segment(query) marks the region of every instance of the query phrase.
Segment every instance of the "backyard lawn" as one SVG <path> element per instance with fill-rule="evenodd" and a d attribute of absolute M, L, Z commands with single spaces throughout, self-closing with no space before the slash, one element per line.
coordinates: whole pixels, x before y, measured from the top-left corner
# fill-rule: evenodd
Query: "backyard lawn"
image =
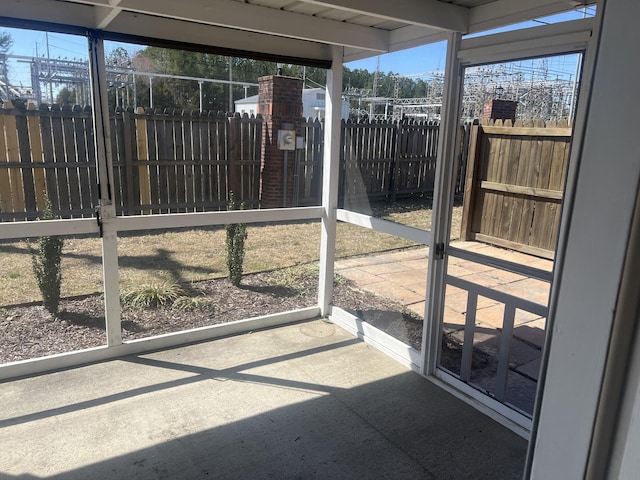
<path fill-rule="evenodd" d="M 227 276 L 225 258 L 225 232 L 223 227 L 127 233 L 119 237 L 118 246 L 121 290 L 142 284 L 182 284 Z M 320 222 L 296 222 L 287 224 L 249 225 L 244 266 L 244 273 L 251 273 L 275 270 L 290 266 L 318 262 L 319 256 Z M 62 263 L 62 297 L 66 298 L 102 292 L 101 242 L 99 238 L 66 237 L 64 245 Z M 32 268 L 28 241 L 0 242 L 0 307 L 41 301 Z M 338 259 L 416 246 L 412 242 L 345 223 L 339 223 L 336 250 Z M 382 218 L 428 230 L 431 223 L 431 203 L 427 200 L 400 201 L 390 205 L 372 206 L 373 213 Z M 455 207 L 451 237 L 456 238 L 459 232 L 461 207 Z"/>

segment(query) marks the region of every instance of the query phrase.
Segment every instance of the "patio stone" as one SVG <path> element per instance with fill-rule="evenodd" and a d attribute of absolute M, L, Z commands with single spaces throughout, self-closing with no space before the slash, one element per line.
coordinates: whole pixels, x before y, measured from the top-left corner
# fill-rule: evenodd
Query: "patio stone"
<path fill-rule="evenodd" d="M 546 333 L 546 318 L 540 318 L 535 320 L 521 324 L 514 329 L 514 336 L 539 347 L 542 348 L 544 344 Z"/>

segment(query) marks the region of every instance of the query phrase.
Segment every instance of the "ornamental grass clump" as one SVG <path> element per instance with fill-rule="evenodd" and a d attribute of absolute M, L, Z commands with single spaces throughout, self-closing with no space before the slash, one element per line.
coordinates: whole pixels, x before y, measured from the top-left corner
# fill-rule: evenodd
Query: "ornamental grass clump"
<path fill-rule="evenodd" d="M 38 286 L 43 298 L 43 303 L 46 310 L 55 318 L 57 317 L 59 310 L 62 273 L 61 264 L 61 258 L 64 241 L 60 236 L 44 236 L 38 238 L 35 249 L 29 242 L 29 250 L 31 255 L 33 271 L 37 281 Z M 46 198 L 45 208 L 41 220 L 51 220 L 55 218 L 50 201 Z"/>
<path fill-rule="evenodd" d="M 173 283 L 164 283 L 160 284 L 145 284 L 130 288 L 124 291 L 121 296 L 121 300 L 124 305 L 134 308 L 154 308 L 166 306 L 171 306 L 176 300 L 184 295 L 184 290 L 179 284 Z"/>
<path fill-rule="evenodd" d="M 245 251 L 245 241 L 247 238 L 247 229 L 246 224 L 240 223 L 238 224 L 231 224 L 225 225 L 226 235 L 228 277 L 233 286 L 239 286 L 241 282 L 243 273 L 243 266 Z M 233 197 L 233 193 L 230 193 L 229 210 L 236 210 L 236 204 Z M 243 209 L 242 203 L 239 209 Z"/>

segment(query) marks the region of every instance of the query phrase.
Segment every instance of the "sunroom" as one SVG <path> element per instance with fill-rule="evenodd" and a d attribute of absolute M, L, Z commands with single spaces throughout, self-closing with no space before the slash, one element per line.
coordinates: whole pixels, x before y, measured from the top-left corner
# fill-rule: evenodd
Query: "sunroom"
<path fill-rule="evenodd" d="M 278 404 L 272 392 L 257 392 L 249 402 L 259 426 L 234 414 L 233 393 L 221 398 L 229 423 L 189 437 L 192 443 L 230 434 L 236 443 L 214 444 L 223 454 L 248 441 L 243 469 L 224 469 L 224 457 L 198 472 L 223 478 L 305 478 L 358 476 L 368 478 L 463 478 L 463 469 L 444 468 L 448 452 L 476 465 L 466 476 L 494 478 L 522 473 L 528 478 L 631 478 L 637 461 L 630 453 L 640 437 L 635 424 L 638 378 L 635 277 L 637 221 L 635 211 L 640 165 L 633 147 L 633 79 L 640 66 L 623 52 L 639 38 L 633 22 L 639 8 L 622 1 L 405 0 L 391 4 L 350 1 L 256 1 L 18 0 L 0 6 L 0 27 L 70 35 L 87 43 L 88 57 L 83 93 L 91 109 L 3 105 L 3 154 L 8 169 L 0 174 L 2 256 L 28 252 L 36 238 L 65 238 L 77 248 L 65 252 L 75 268 L 90 263 L 75 282 L 100 284 L 103 344 L 62 353 L 11 361 L 0 366 L 0 388 L 7 411 L 1 422 L 8 442 L 28 448 L 33 431 L 67 415 L 191 383 L 212 380 L 215 385 L 184 402 L 199 408 L 234 383 L 272 384 L 295 393 Z M 382 207 L 369 194 L 363 166 L 349 171 L 347 158 L 369 138 L 341 122 L 345 63 L 437 42 L 446 42 L 446 63 L 434 140 L 426 141 L 433 157 L 428 211 L 414 207 L 412 221 L 404 221 L 402 201 L 388 194 Z M 302 160 L 312 131 L 276 99 L 282 85 L 301 82 L 277 70 L 260 77 L 261 107 L 261 131 L 252 118 L 191 115 L 126 108 L 109 111 L 114 101 L 130 107 L 126 65 L 115 65 L 105 52 L 116 44 L 220 55 L 326 70 L 325 117 L 321 132 L 321 178 L 306 182 L 302 173 L 319 165 Z M 300 251 L 313 250 L 314 296 L 311 303 L 265 315 L 257 303 L 239 320 L 132 336 L 131 317 L 125 317 L 123 278 L 143 284 L 133 269 L 159 270 L 182 281 L 183 270 L 210 276 L 218 267 L 203 264 L 204 249 L 224 247 L 223 226 L 248 225 L 250 238 L 270 239 L 262 270 L 278 270 L 280 257 L 303 263 Z M 557 59 L 574 62 L 575 70 L 565 123 L 516 118 L 463 126 L 469 73 L 530 61 L 545 66 Z M 366 398 L 397 400 L 403 395 L 418 424 L 430 407 L 440 416 L 482 417 L 468 445 L 459 422 L 432 423 L 456 439 L 421 431 L 404 452 L 412 461 L 401 467 L 389 452 L 412 424 L 400 424 L 392 436 L 384 427 L 373 427 L 391 443 L 371 441 L 376 454 L 363 458 L 366 470 L 351 458 L 365 451 L 354 444 L 353 455 L 334 455 L 370 433 L 336 429 L 329 443 L 301 407 L 302 391 L 333 395 L 357 417 L 368 419 Z M 3 476 L 21 478 L 107 475 L 132 475 L 125 462 L 117 465 L 79 453 L 87 463 L 47 468 L 45 450 L 34 449 L 33 460 L 13 454 L 0 464 Z M 420 317 L 416 331 L 409 331 L 405 310 L 379 313 L 341 297 L 339 274 L 351 270 L 357 280 L 376 278 L 378 296 L 389 296 L 415 279 L 412 297 L 402 303 Z M 152 456 L 167 455 L 154 469 L 180 463 L 182 423 L 167 425 L 154 449 L 132 444 L 131 464 L 141 466 Z M 317 440 L 293 465 L 282 460 L 294 449 L 261 423 L 289 418 Z M 244 371 L 314 354 L 329 370 L 315 370 L 313 364 L 294 367 L 327 380 L 323 385 L 270 372 L 273 378 Z M 588 7 L 596 16 L 522 29 L 513 24 Z M 345 260 L 343 249 L 398 238 L 406 248 L 380 255 L 361 249 Z M 350 334 L 394 359 L 397 368 L 353 346 Z M 208 79 L 188 72 L 179 81 L 198 81 L 200 112 L 210 93 Z M 163 72 L 148 72 L 146 101 L 152 106 Z M 325 339 L 302 353 L 293 351 L 297 335 Z M 523 240 L 544 231 L 543 246 L 497 237 L 512 230 Z M 236 162 L 225 181 L 206 182 L 228 162 Z M 266 173 L 265 154 L 283 175 L 274 184 Z M 151 414 L 132 427 L 143 434 L 147 424 L 162 421 Z M 313 400 L 311 408 L 331 415 L 331 403 Z M 47 198 L 60 218 L 42 219 Z M 199 296 L 185 295 L 187 308 L 201 308 Z M 109 438 L 109 419 L 110 412 L 96 412 Z M 94 398 L 84 392 L 93 377 L 100 394 Z M 169 471 L 165 475 L 190 479 L 196 471 Z M 196 200 L 218 188 L 218 203 Z M 475 443 L 498 441 L 500 454 Z M 14 175 L 22 162 L 44 164 Z M 288 292 L 279 285 L 264 306 Z M 145 380 L 131 385 L 108 374 Z M 24 186 L 21 194 L 5 196 L 18 182 Z M 154 379 L 157 370 L 170 371 L 171 379 Z M 3 305 L 3 326 L 15 314 Z M 420 458 L 420 437 L 432 455 Z M 270 457 L 268 436 L 281 447 Z M 153 250 L 139 267 L 140 248 Z M 254 88 L 257 80 L 246 78 L 238 87 Z M 245 290 L 258 291 L 274 285 L 250 284 Z M 229 207 L 231 191 L 244 208 Z M 234 136 L 240 139 L 236 149 L 223 147 Z M 213 132 L 229 128 L 229 137 L 221 140 Z M 48 404 L 44 390 L 62 398 Z M 192 257 L 174 256 L 172 244 Z M 317 200 L 304 201 L 318 184 Z M 455 209 L 462 210 L 462 226 L 456 225 Z M 183 159 L 179 167 L 168 166 L 169 159 Z M 460 188 L 461 163 L 467 182 Z M 377 470 L 383 457 L 389 470 Z M 79 433 L 60 430 L 61 438 Z M 262 192 L 260 204 L 250 191 Z M 383 380 L 369 375 L 384 370 Z M 235 154 L 221 160 L 221 150 Z M 409 259 L 392 256 L 409 251 Z"/>

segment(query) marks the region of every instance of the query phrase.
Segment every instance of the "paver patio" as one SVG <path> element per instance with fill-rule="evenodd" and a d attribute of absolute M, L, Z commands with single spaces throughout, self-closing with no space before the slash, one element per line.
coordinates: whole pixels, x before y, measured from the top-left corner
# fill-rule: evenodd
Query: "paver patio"
<path fill-rule="evenodd" d="M 355 283 L 361 288 L 376 294 L 392 298 L 400 303 L 408 310 L 421 316 L 425 313 L 426 276 L 429 251 L 426 247 L 336 262 L 336 272 Z M 543 305 L 548 303 L 550 284 L 512 272 L 454 257 L 448 257 L 448 274 L 477 284 Z M 531 380 L 535 389 L 541 352 L 545 336 L 546 319 L 529 312 L 516 310 L 514 333 L 509 360 L 511 371 Z M 498 350 L 502 326 L 504 305 L 494 300 L 479 295 L 477 307 L 474 347 L 494 356 Z M 467 291 L 448 285 L 445 292 L 444 330 L 452 338 L 462 344 L 467 304 Z M 476 242 L 453 242 L 451 246 L 476 252 L 488 256 L 517 263 L 551 272 L 553 261 Z"/>

